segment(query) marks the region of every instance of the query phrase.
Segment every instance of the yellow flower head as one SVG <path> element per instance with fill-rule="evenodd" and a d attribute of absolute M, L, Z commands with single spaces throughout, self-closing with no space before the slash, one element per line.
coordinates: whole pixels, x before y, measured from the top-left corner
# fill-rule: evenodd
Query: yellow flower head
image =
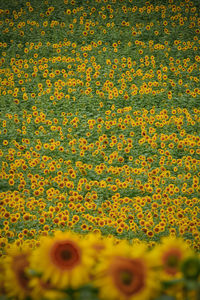
<path fill-rule="evenodd" d="M 136 299 L 145 300 L 149 299 L 153 292 L 155 294 L 159 287 L 159 280 L 156 281 L 156 274 L 151 267 L 149 263 L 148 256 L 146 249 L 146 246 L 142 244 L 135 247 L 134 245 L 130 246 L 127 242 L 123 241 L 118 243 L 117 245 L 113 245 L 107 248 L 101 255 L 100 261 L 97 267 L 95 284 L 99 287 L 101 299 L 134 300 Z"/>
<path fill-rule="evenodd" d="M 30 277 L 28 276 L 27 269 L 29 266 L 29 259 L 31 251 L 31 249 L 26 246 L 23 247 L 23 249 L 16 245 L 17 244 L 12 244 L 14 245 L 11 245 L 7 252 L 7 256 L 4 260 L 4 271 L 5 269 L 4 276 L 5 274 L 4 283 L 5 288 L 8 297 L 15 297 L 15 299 L 24 299 L 30 296 L 31 290 L 30 286 L 29 288 Z"/>
<path fill-rule="evenodd" d="M 162 273 L 162 279 L 168 279 L 171 277 L 179 277 L 181 276 L 180 269 L 182 263 L 185 259 L 191 255 L 191 251 L 188 246 L 183 240 L 179 238 L 170 237 L 166 237 L 162 239 L 162 243 L 156 247 L 155 248 L 152 252 L 155 257 L 155 260 L 160 267 L 161 267 Z"/>
<path fill-rule="evenodd" d="M 46 237 L 41 239 L 41 245 L 34 253 L 31 262 L 31 267 L 37 272 L 41 273 L 41 278 L 44 282 L 48 282 L 54 286 L 57 286 L 57 288 L 64 288 L 71 287 L 75 288 L 81 285 L 86 283 L 89 279 L 89 270 L 93 263 L 93 258 L 90 252 L 86 247 L 87 247 L 85 240 L 80 238 L 78 235 L 68 232 L 63 232 L 57 231 L 54 237 Z"/>
<path fill-rule="evenodd" d="M 91 233 L 86 236 L 86 240 L 87 242 L 88 248 L 91 248 L 91 250 L 93 253 L 94 258 L 97 259 L 99 255 L 99 253 L 105 249 L 106 247 L 106 245 L 107 239 L 103 237 L 98 233 Z"/>

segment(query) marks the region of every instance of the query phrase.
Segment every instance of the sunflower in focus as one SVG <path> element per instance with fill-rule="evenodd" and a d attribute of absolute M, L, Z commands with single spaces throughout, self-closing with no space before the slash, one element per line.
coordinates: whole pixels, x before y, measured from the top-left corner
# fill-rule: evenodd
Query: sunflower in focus
<path fill-rule="evenodd" d="M 99 289 L 101 299 L 133 300 L 137 299 L 144 300 L 149 300 L 152 294 L 156 295 L 156 294 L 159 289 L 159 281 L 155 271 L 154 271 L 152 262 L 148 259 L 148 255 L 146 246 L 142 244 L 135 247 L 124 241 L 119 243 L 119 244 L 108 247 L 101 255 L 100 261 L 96 269 L 96 278 L 94 282 Z"/>
<path fill-rule="evenodd" d="M 31 261 L 31 268 L 40 273 L 42 282 L 47 282 L 53 286 L 55 286 L 58 288 L 76 288 L 89 281 L 89 271 L 93 263 L 93 258 L 86 244 L 86 240 L 81 238 L 77 235 L 73 233 L 67 232 L 63 232 L 57 231 L 54 237 L 43 237 L 40 244 L 41 246 L 34 251 Z"/>
<path fill-rule="evenodd" d="M 31 249 L 25 246 L 23 249 L 15 244 L 14 244 L 12 245 L 11 245 L 7 252 L 7 256 L 4 260 L 4 286 L 8 297 L 15 297 L 15 299 L 24 299 L 30 296 L 31 290 L 29 286 L 30 278 L 27 272 L 27 268 L 29 267 L 29 259 L 31 251 Z"/>

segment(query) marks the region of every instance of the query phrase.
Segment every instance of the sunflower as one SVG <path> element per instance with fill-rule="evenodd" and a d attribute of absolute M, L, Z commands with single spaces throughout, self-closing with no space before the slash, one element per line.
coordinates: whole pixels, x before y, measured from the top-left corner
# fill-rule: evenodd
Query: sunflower
<path fill-rule="evenodd" d="M 57 291 L 57 287 L 53 287 L 50 283 L 46 282 L 45 282 L 39 277 L 34 276 L 30 281 L 29 285 L 31 288 L 32 289 L 31 294 L 31 299 L 35 300 L 44 299 L 49 299 L 56 300 L 63 299 L 67 296 L 66 295 L 65 293 L 58 290 Z"/>
<path fill-rule="evenodd" d="M 15 299 L 24 299 L 30 296 L 31 290 L 29 286 L 30 277 L 28 276 L 27 269 L 29 265 L 29 258 L 31 251 L 31 249 L 26 246 L 24 246 L 22 250 L 20 247 L 15 244 L 11 245 L 7 252 L 7 255 L 4 261 L 4 271 L 5 269 L 4 276 L 5 274 L 4 282 L 4 286 L 8 297 L 15 297 Z"/>
<path fill-rule="evenodd" d="M 85 283 L 89 281 L 89 270 L 92 265 L 94 260 L 90 251 L 87 247 L 86 240 L 81 238 L 76 234 L 68 232 L 63 232 L 57 231 L 53 237 L 43 237 L 41 240 L 41 246 L 34 251 L 31 263 L 31 267 L 37 272 L 41 273 L 41 280 L 59 288 L 68 288 L 66 287 L 76 288 Z"/>
<path fill-rule="evenodd" d="M 3 256 L 1 256 L 0 259 L 0 295 L 1 295 L 5 294 L 5 290 L 4 281 L 5 279 L 4 270 L 5 272 L 4 267 L 4 261 L 5 257 Z"/>
<path fill-rule="evenodd" d="M 182 239 L 173 237 L 166 237 L 162 239 L 161 244 L 156 247 L 155 248 L 152 252 L 152 254 L 154 257 L 156 261 L 158 266 L 161 267 L 161 276 L 162 280 L 167 280 L 173 277 L 174 278 L 178 278 L 182 276 L 181 271 L 181 265 L 186 258 L 188 258 L 191 254 L 191 250 L 188 246 Z"/>
<path fill-rule="evenodd" d="M 157 280 L 155 271 L 152 269 L 153 265 L 149 260 L 146 246 L 144 244 L 133 246 L 124 241 L 114 246 L 114 244 L 106 249 L 101 255 L 100 261 L 96 269 L 96 276 L 94 283 L 99 289 L 99 295 L 101 299 L 133 300 L 137 299 L 144 300 L 148 300 L 153 292 L 154 296 L 159 289 L 159 280 Z"/>
<path fill-rule="evenodd" d="M 109 244 L 113 244 L 114 242 L 114 238 L 112 237 L 105 237 L 100 235 L 102 234 L 98 233 L 90 233 L 86 235 L 86 239 L 88 247 L 93 255 L 95 261 L 99 259 L 99 254 L 103 251 L 105 250 L 108 245 Z"/>

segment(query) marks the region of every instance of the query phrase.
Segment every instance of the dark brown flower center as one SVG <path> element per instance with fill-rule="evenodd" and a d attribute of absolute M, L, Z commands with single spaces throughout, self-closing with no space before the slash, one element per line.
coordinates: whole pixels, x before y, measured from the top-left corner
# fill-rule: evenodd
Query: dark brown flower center
<path fill-rule="evenodd" d="M 163 254 L 163 263 L 166 272 L 172 275 L 175 275 L 178 271 L 178 270 L 182 256 L 182 254 L 180 250 L 178 249 L 169 249 L 168 251 Z"/>
<path fill-rule="evenodd" d="M 61 241 L 54 244 L 51 251 L 51 257 L 54 264 L 59 268 L 63 270 L 71 269 L 75 267 L 76 265 L 80 263 L 81 257 L 81 252 L 79 247 L 74 242 L 70 241 Z"/>
<path fill-rule="evenodd" d="M 179 260 L 177 256 L 173 255 L 171 256 L 169 256 L 167 260 L 167 264 L 166 262 L 167 266 L 174 268 L 172 267 L 177 267 L 178 263 Z"/>
<path fill-rule="evenodd" d="M 133 273 L 128 270 L 122 270 L 120 276 L 121 274 L 121 280 L 124 285 L 130 285 L 133 279 Z"/>
<path fill-rule="evenodd" d="M 136 294 L 144 288 L 145 284 L 146 272 L 145 267 L 143 263 L 140 259 L 135 259 L 117 258 L 113 263 L 111 266 L 111 275 L 113 279 L 115 285 L 118 290 L 127 297 Z"/>
<path fill-rule="evenodd" d="M 72 252 L 68 249 L 61 251 L 60 254 L 62 259 L 66 261 L 71 259 L 72 257 Z"/>

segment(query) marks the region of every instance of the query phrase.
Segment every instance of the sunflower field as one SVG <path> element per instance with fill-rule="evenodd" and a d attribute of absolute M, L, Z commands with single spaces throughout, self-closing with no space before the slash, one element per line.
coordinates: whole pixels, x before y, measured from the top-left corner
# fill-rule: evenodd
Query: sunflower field
<path fill-rule="evenodd" d="M 200 7 L 199 0 L 31 0 L 0 0 L 0 300 L 46 300 L 200 300 L 200 289 L 200 199 Z"/>

